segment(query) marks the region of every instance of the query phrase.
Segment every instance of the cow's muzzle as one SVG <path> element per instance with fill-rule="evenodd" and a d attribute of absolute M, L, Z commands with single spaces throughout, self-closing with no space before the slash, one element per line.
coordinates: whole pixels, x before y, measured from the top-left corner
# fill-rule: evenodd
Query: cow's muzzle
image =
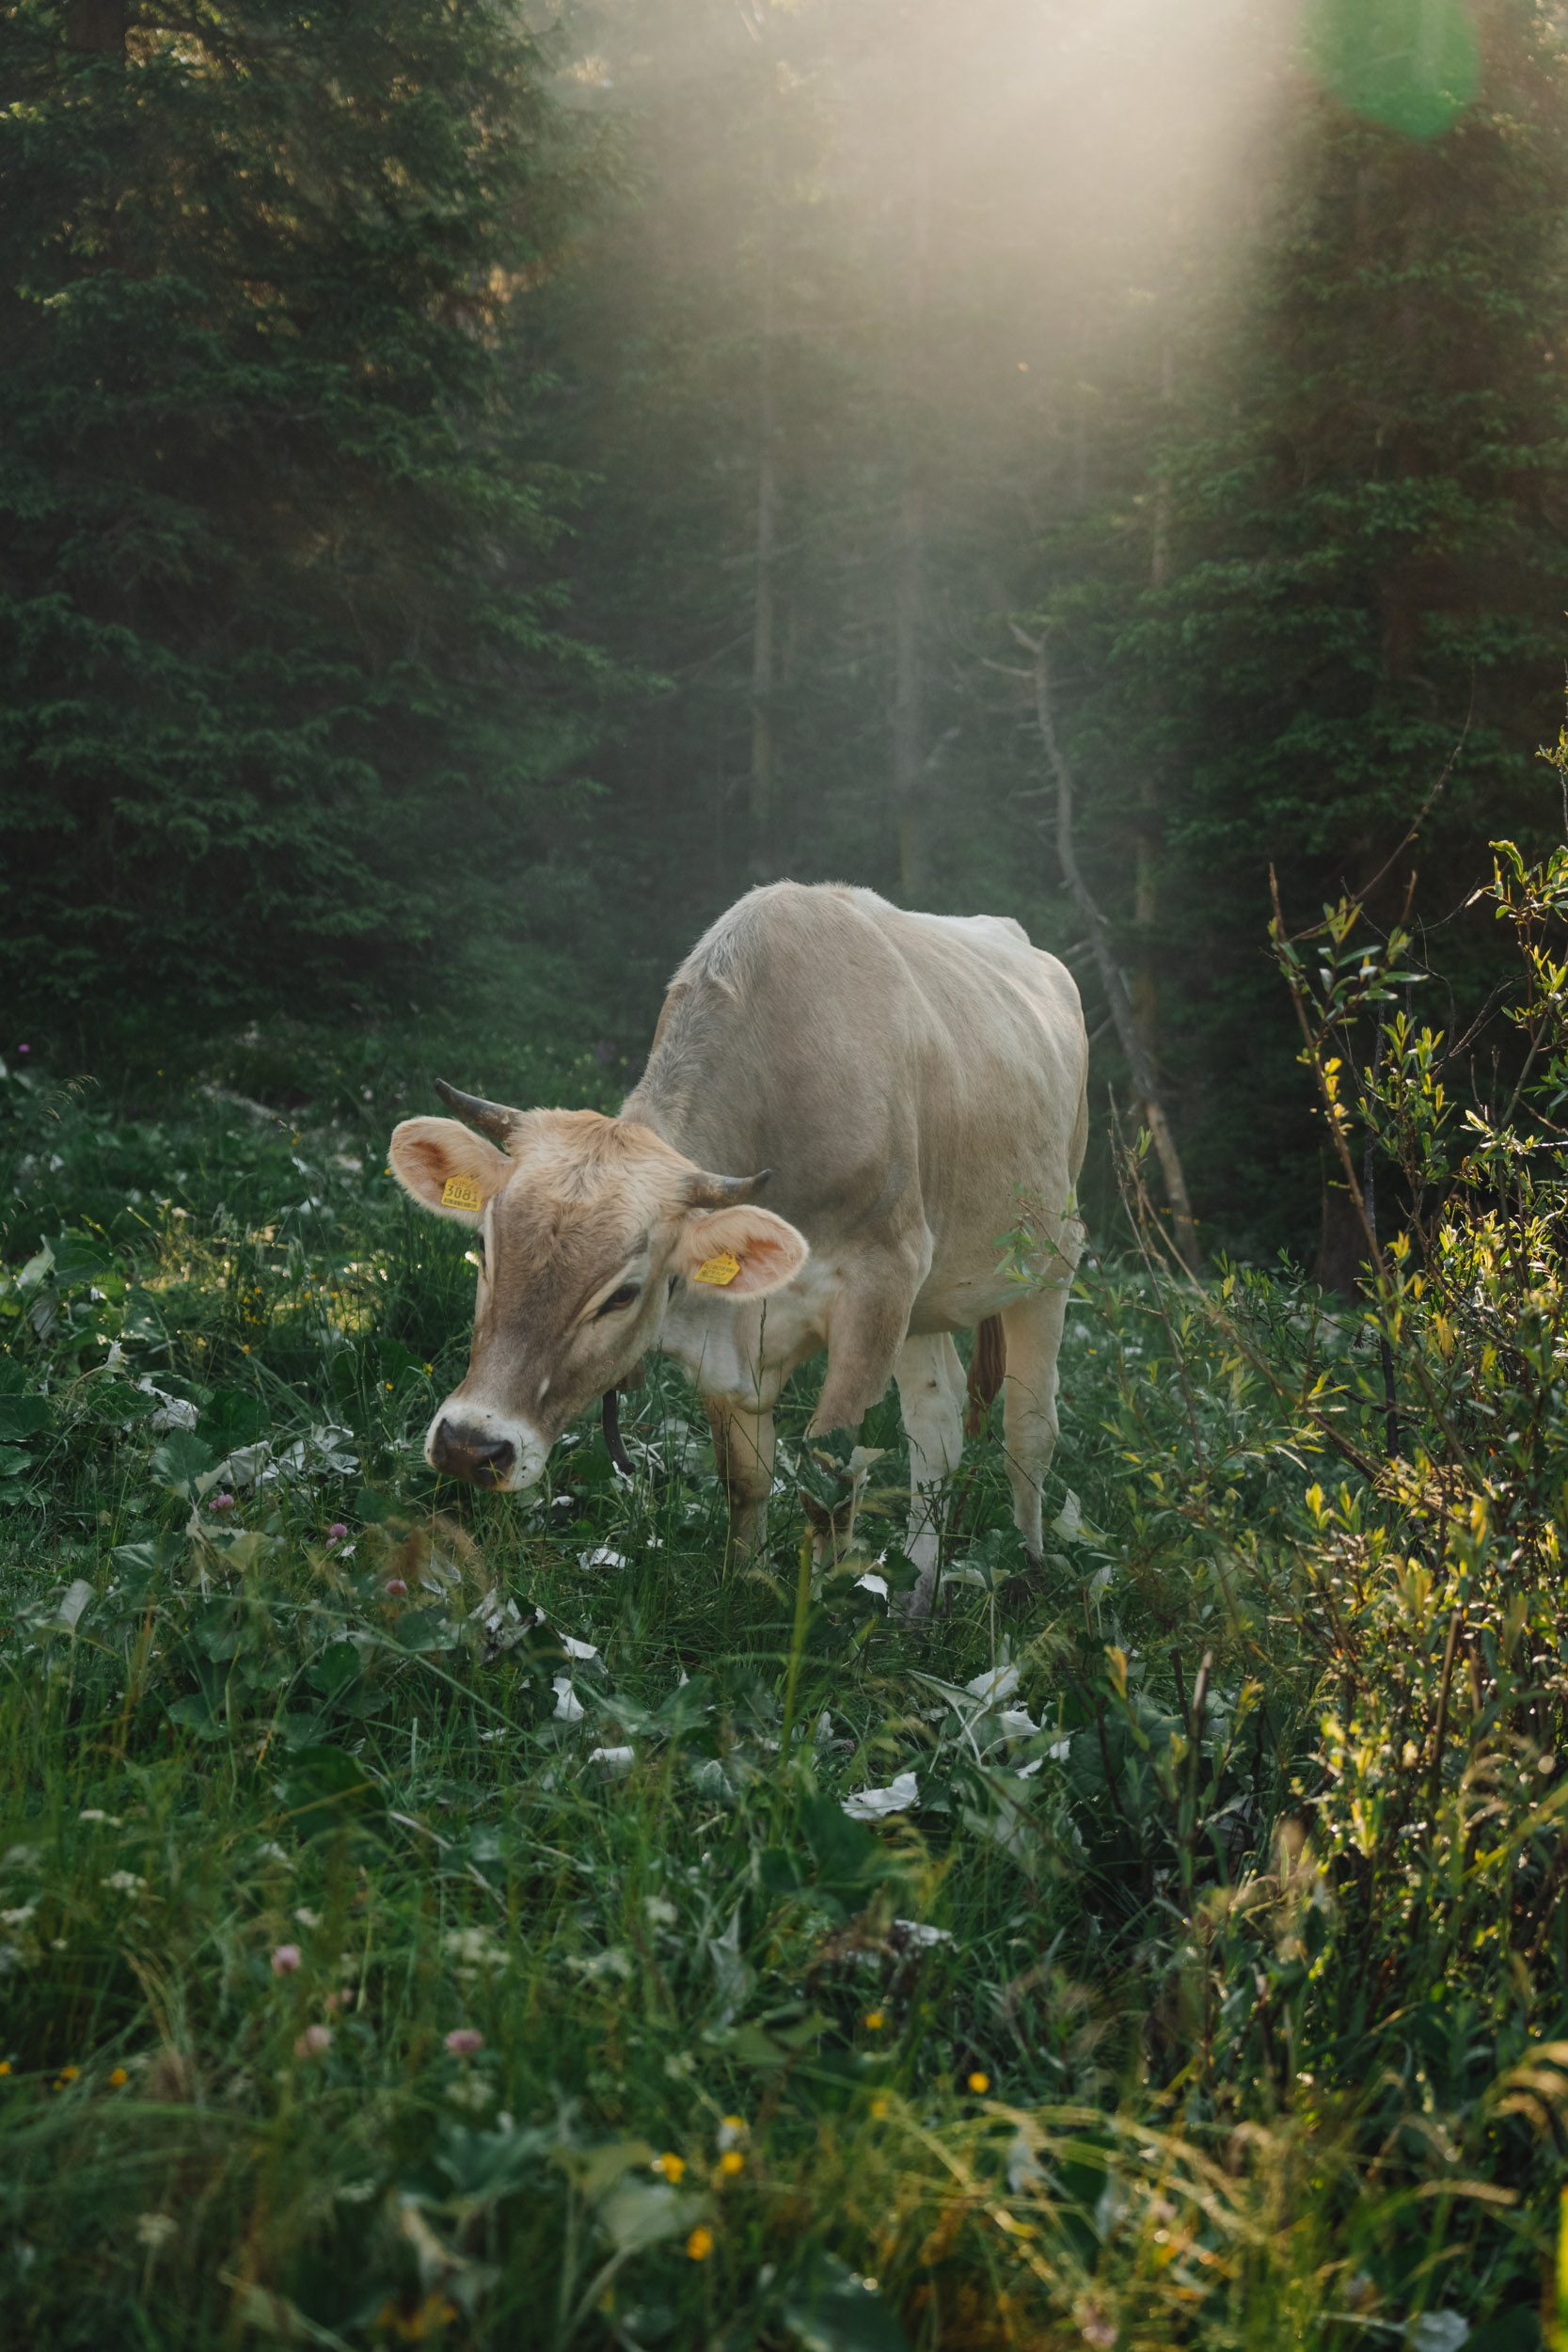
<path fill-rule="evenodd" d="M 516 1461 L 516 1450 L 512 1440 L 443 1418 L 437 1421 L 428 1441 L 428 1457 L 436 1470 L 480 1487 L 496 1487 L 509 1483 Z"/>

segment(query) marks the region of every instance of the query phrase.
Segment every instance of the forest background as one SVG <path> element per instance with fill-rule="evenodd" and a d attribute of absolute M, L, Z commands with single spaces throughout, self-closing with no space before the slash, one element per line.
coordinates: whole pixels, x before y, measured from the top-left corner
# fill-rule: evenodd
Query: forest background
<path fill-rule="evenodd" d="M 0 2310 L 18 2346 L 405 2345 L 830 2352 L 1557 2351 L 1568 2344 L 1568 1632 L 1562 1564 L 1568 1473 L 1568 875 L 1560 711 L 1568 512 L 1568 0 L 0 0 Z M 696 1397 L 657 1359 L 622 1404 L 626 1472 L 585 1425 L 527 1496 L 451 1491 L 420 1445 L 467 1360 L 474 1269 L 383 1175 L 387 1136 L 445 1077 L 508 1101 L 615 1104 L 678 955 L 736 892 L 778 874 L 852 879 L 927 908 L 1011 913 L 1073 965 L 1095 1041 L 1088 1218 L 1039 1563 L 1013 1529 L 1001 1432 L 977 1433 L 946 1498 L 942 1613 L 900 1623 L 908 1464 L 891 1399 L 865 1417 L 847 1539 L 842 1459 L 806 1444 L 811 1371 L 785 1396 L 768 1545 L 739 1559 Z M 1164 1137 L 1180 1156 L 1210 1267 L 1187 1273 Z M 1003 1263 L 1029 1280 L 1027 1203 Z"/>
<path fill-rule="evenodd" d="M 1015 914 L 1079 974 L 1097 1040 L 1097 1097 L 1136 1095 L 1058 847 L 1056 785 L 1038 730 L 1037 654 L 1075 787 L 1075 846 L 1161 1084 L 1207 1238 L 1345 1269 L 1359 1243 L 1338 1208 L 1266 937 L 1271 865 L 1293 922 L 1350 887 L 1386 927 L 1411 902 L 1419 950 L 1462 1025 L 1490 985 L 1497 925 L 1467 903 L 1500 833 L 1536 849 L 1560 826 L 1560 781 L 1536 756 L 1558 729 L 1568 496 L 1560 342 L 1568 311 L 1568 113 L 1562 8 L 1532 0 L 1195 0 L 1180 9 L 1026 0 L 591 0 L 561 21 L 512 8 L 19 0 L 5 9 L 0 154 L 0 998 L 35 1058 L 142 1073 L 245 1039 L 286 1066 L 297 1025 L 474 1041 L 455 1078 L 499 1094 L 613 1086 L 642 1051 L 668 970 L 713 914 L 757 880 L 850 878 L 915 906 Z"/>

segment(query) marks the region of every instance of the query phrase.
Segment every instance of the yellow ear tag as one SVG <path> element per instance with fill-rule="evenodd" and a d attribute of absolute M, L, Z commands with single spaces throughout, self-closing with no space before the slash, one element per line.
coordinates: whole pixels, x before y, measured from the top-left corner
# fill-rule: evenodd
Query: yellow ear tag
<path fill-rule="evenodd" d="M 458 1176 L 451 1176 L 446 1181 L 441 1196 L 440 1203 L 442 1207 L 477 1212 L 483 1207 L 483 1196 L 478 1184 L 471 1179 Z"/>
<path fill-rule="evenodd" d="M 727 1286 L 735 1280 L 741 1270 L 740 1262 L 731 1251 L 723 1250 L 703 1263 L 696 1268 L 692 1279 L 697 1282 L 714 1286 Z"/>

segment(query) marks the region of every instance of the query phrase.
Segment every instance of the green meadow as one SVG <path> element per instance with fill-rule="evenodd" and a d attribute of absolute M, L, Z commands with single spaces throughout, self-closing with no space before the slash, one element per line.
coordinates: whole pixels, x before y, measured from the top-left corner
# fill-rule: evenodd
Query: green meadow
<path fill-rule="evenodd" d="M 420 1055 L 393 1038 L 334 1050 L 302 1036 L 286 1053 L 238 1046 L 203 1068 L 78 1084 L 12 1059 L 0 1085 L 6 1216 L 0 1372 L 0 2282 L 8 2343 L 42 2346 L 799 2346 L 819 2352 L 1087 2345 L 1527 2347 L 1556 2340 L 1556 2203 L 1568 2080 L 1560 1515 L 1568 1456 L 1564 1306 L 1552 1189 L 1532 1194 L 1519 1111 L 1511 1196 L 1476 1156 L 1452 1162 L 1441 1232 L 1353 1307 L 1278 1268 L 1184 1280 L 1137 1206 L 1098 1232 L 1069 1319 L 1044 1572 L 1022 1580 L 997 1430 L 972 1441 L 950 1500 L 945 1609 L 926 1627 L 899 1623 L 903 1460 L 891 1400 L 861 1431 L 864 1496 L 851 1547 L 814 1558 L 809 1510 L 842 1491 L 847 1462 L 805 1448 L 811 1375 L 788 1398 L 768 1558 L 726 1558 L 723 1504 L 698 1402 L 668 1365 L 623 1401 L 631 1480 L 585 1423 L 524 1499 L 452 1490 L 422 1465 L 420 1433 L 465 1361 L 473 1281 L 459 1234 L 416 1213 L 383 1172 L 390 1124 L 427 1099 Z M 1420 1037 L 1397 1030 L 1382 1083 L 1408 1115 L 1423 1099 Z M 571 1100 L 593 1092 L 593 1067 L 534 1073 Z M 1401 1445 L 1384 1459 L 1390 1341 Z"/>

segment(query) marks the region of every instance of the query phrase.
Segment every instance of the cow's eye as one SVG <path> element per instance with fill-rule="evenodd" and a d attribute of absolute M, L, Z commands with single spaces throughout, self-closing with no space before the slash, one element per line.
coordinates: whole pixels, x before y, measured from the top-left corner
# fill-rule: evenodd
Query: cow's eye
<path fill-rule="evenodd" d="M 598 1316 L 625 1310 L 635 1302 L 640 1295 L 640 1285 L 628 1284 L 620 1287 L 602 1302 L 597 1311 Z"/>

